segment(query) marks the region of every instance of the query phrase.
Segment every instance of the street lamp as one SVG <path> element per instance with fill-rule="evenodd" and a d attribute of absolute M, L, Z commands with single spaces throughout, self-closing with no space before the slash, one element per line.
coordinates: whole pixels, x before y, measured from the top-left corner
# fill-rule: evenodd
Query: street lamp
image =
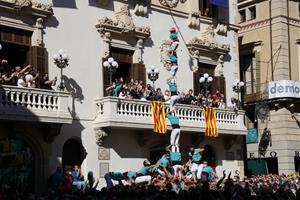
<path fill-rule="evenodd" d="M 241 93 L 244 88 L 244 83 L 243 81 L 235 80 L 232 85 L 233 91 L 237 93 L 238 99 L 238 105 L 240 101 L 240 99 L 239 93 Z"/>
<path fill-rule="evenodd" d="M 159 77 L 159 69 L 154 67 L 153 64 L 150 69 L 147 69 L 147 71 L 148 79 L 152 81 L 153 85 L 153 90 L 154 88 L 154 83 Z"/>
<path fill-rule="evenodd" d="M 58 54 L 54 54 L 53 56 L 54 64 L 61 70 L 60 77 L 60 82 L 59 89 L 60 91 L 64 91 L 65 86 L 64 85 L 62 77 L 63 75 L 63 69 L 67 67 L 69 64 L 69 57 L 61 48 L 58 52 Z"/>
<path fill-rule="evenodd" d="M 103 67 L 107 68 L 109 69 L 110 77 L 110 86 L 112 83 L 112 75 L 119 66 L 118 62 L 115 61 L 114 58 L 110 57 L 109 56 L 108 60 L 103 62 Z"/>
<path fill-rule="evenodd" d="M 213 78 L 211 76 L 210 77 L 208 73 L 204 73 L 203 77 L 200 77 L 199 81 L 201 85 L 202 84 L 203 85 L 205 89 L 205 93 L 204 95 L 207 101 L 207 90 L 208 88 L 211 84 L 213 80 Z"/>

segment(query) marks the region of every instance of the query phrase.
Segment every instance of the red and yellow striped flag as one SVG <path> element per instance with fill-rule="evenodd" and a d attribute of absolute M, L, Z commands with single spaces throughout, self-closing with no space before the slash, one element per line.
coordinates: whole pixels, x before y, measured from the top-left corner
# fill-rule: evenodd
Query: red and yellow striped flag
<path fill-rule="evenodd" d="M 155 101 L 151 101 L 152 111 L 152 116 L 154 125 L 153 130 L 153 131 L 157 133 L 161 133 L 165 134 L 167 132 L 166 117 L 165 113 L 164 104 L 163 102 Z"/>
<path fill-rule="evenodd" d="M 216 119 L 216 112 L 214 108 L 212 108 L 204 107 L 203 109 L 205 120 L 206 127 L 205 128 L 205 136 L 212 137 L 218 137 L 218 129 Z"/>

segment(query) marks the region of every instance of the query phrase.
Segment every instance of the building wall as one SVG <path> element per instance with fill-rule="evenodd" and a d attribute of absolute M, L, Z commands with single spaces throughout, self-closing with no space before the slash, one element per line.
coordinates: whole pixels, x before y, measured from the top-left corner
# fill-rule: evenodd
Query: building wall
<path fill-rule="evenodd" d="M 253 22 L 247 21 L 241 24 L 241 29 L 239 35 L 241 39 L 241 45 L 243 45 L 260 40 L 262 41 L 262 46 L 259 52 L 261 60 L 260 69 L 261 81 L 259 82 L 262 93 L 265 91 L 265 87 L 267 82 L 272 80 L 271 71 L 271 54 L 273 55 L 274 80 L 292 80 L 299 81 L 299 71 L 300 67 L 299 56 L 299 51 L 296 40 L 299 39 L 300 21 L 298 6 L 299 2 L 293 1 L 289 1 L 289 9 L 287 9 L 287 1 L 271 0 L 273 1 L 264 1 L 256 3 L 252 2 L 248 7 L 256 5 L 257 13 L 256 21 L 268 20 L 266 23 L 256 24 L 251 28 L 248 26 Z M 273 157 L 269 154 L 276 151 L 277 154 L 279 167 L 279 173 L 284 173 L 289 174 L 295 170 L 294 161 L 295 151 L 300 148 L 299 141 L 299 128 L 295 120 L 291 116 L 291 112 L 285 108 L 281 108 L 270 112 L 270 117 L 263 122 L 258 120 L 259 135 L 261 135 L 264 128 L 267 127 L 271 130 L 272 136 L 272 147 L 269 147 L 265 157 Z M 258 158 L 258 144 L 248 144 L 247 147 L 248 153 L 247 158 Z M 272 30 L 272 48 L 273 52 L 271 53 L 270 35 L 269 2 L 271 2 Z M 239 9 L 243 9 L 243 5 L 239 3 Z M 290 18 L 287 20 L 288 14 Z M 241 46 L 241 52 L 243 47 Z M 263 10 L 266 12 L 261 12 Z"/>

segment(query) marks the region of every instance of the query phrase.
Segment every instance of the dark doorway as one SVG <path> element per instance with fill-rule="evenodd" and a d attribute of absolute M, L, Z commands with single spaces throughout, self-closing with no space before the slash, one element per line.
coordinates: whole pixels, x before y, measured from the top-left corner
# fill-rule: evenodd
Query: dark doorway
<path fill-rule="evenodd" d="M 150 160 L 148 160 L 152 163 L 150 164 L 154 164 L 164 155 L 165 151 L 165 145 L 159 144 L 160 145 L 156 145 L 151 148 L 150 149 Z"/>
<path fill-rule="evenodd" d="M 7 60 L 10 67 L 13 68 L 16 66 L 21 66 L 22 68 L 25 64 L 27 59 L 27 55 L 29 48 L 28 46 L 23 46 L 23 45 L 2 42 L 1 41 L 2 49 L 0 52 L 0 60 L 4 59 Z"/>
<path fill-rule="evenodd" d="M 39 159 L 35 159 L 34 152 L 31 146 L 23 139 L 15 135 L 8 134 L 3 137 L 1 134 L 0 145 L 0 187 L 5 185 L 9 188 L 15 189 L 19 192 L 34 192 L 34 177 L 34 170 L 35 162 Z"/>
<path fill-rule="evenodd" d="M 114 73 L 112 77 L 113 82 L 116 79 L 120 79 L 122 77 L 125 82 L 126 83 L 130 82 L 130 71 L 129 71 L 132 65 L 131 63 L 121 62 L 119 62 L 119 66 L 115 73 Z"/>
<path fill-rule="evenodd" d="M 295 166 L 295 170 L 296 172 L 300 173 L 300 157 L 299 156 L 295 156 L 294 159 Z"/>
<path fill-rule="evenodd" d="M 202 154 L 202 159 L 203 161 L 207 161 L 210 165 L 214 165 L 216 160 L 215 153 L 213 147 L 209 145 L 205 145 L 204 148 L 204 150 Z"/>
<path fill-rule="evenodd" d="M 272 174 L 278 174 L 278 158 L 263 158 L 259 159 L 248 159 L 248 163 L 247 161 L 248 167 L 247 176 L 255 175 Z"/>
<path fill-rule="evenodd" d="M 62 159 L 63 165 L 63 169 L 66 170 L 70 170 L 76 165 L 81 166 L 85 156 L 84 153 L 84 149 L 82 145 L 78 140 L 74 139 L 70 139 L 66 141 L 63 147 L 63 161 Z"/>

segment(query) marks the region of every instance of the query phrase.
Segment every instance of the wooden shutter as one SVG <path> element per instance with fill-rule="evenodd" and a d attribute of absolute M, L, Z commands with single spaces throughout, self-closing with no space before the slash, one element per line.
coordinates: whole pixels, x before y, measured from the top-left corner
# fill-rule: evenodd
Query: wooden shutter
<path fill-rule="evenodd" d="M 46 73 L 48 73 L 48 69 L 47 52 L 45 48 L 37 46 L 31 46 L 29 50 L 27 55 L 27 59 L 26 64 L 31 64 L 36 71 L 40 73 L 40 75 L 42 75 Z"/>
<path fill-rule="evenodd" d="M 132 78 L 136 80 L 143 81 L 144 84 L 146 81 L 146 75 L 145 66 L 144 64 L 134 63 L 136 64 L 132 64 L 130 71 L 130 78 Z"/>
<path fill-rule="evenodd" d="M 215 76 L 214 78 L 213 76 L 212 89 L 211 87 L 212 93 L 213 94 L 217 93 L 215 92 L 218 91 L 224 95 L 225 98 L 226 94 L 226 88 L 225 77 L 223 76 Z"/>
<path fill-rule="evenodd" d="M 16 44 L 20 45 L 29 46 L 31 45 L 31 33 L 23 33 L 16 31 L 18 32 L 4 31 L 6 30 L 2 31 L 1 32 L 1 41 L 4 42 Z"/>

